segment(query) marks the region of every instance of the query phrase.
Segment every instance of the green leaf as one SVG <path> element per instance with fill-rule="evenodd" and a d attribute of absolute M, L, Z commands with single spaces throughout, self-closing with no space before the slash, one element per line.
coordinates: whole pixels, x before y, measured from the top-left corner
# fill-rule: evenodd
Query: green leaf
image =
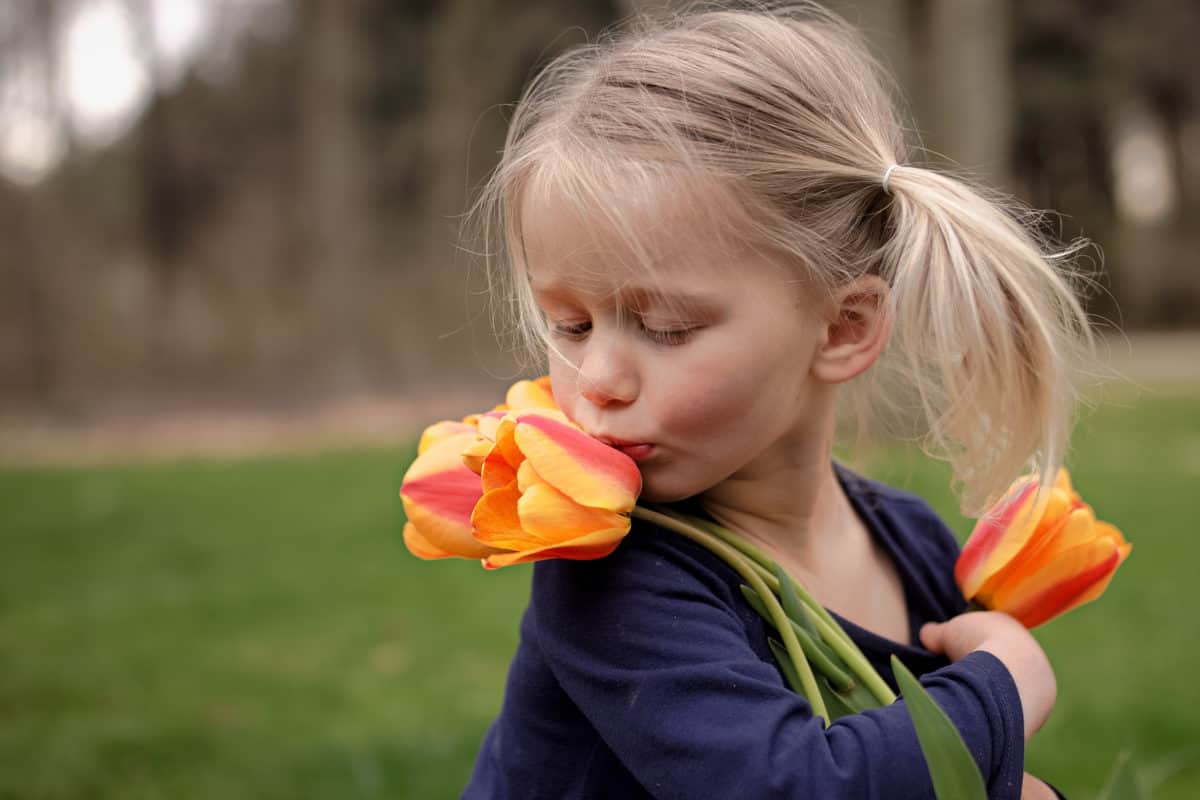
<path fill-rule="evenodd" d="M 857 685 L 848 692 L 839 692 L 826 677 L 822 676 L 818 679 L 818 687 L 824 699 L 832 721 L 842 717 L 858 713 L 878 706 L 873 696 L 866 692 L 867 702 L 864 706 L 862 694 L 866 690 L 861 685 Z"/>
<path fill-rule="evenodd" d="M 893 654 L 891 663 L 896 679 L 913 721 L 931 776 L 937 800 L 987 800 L 985 785 L 974 760 L 953 723 L 907 668 Z"/>
<path fill-rule="evenodd" d="M 783 609 L 789 618 L 807 632 L 815 639 L 820 639 L 819 634 L 814 624 L 810 618 L 808 610 L 804 605 L 797 594 L 790 578 L 785 570 L 777 564 L 772 564 L 774 573 L 780 584 L 780 598 Z"/>
<path fill-rule="evenodd" d="M 840 691 L 830 680 L 818 681 L 833 720 L 846 715 L 881 707 L 880 703 L 870 690 L 862 683 L 856 683 L 847 691 Z M 831 703 L 835 703 L 838 709 L 836 711 Z"/>

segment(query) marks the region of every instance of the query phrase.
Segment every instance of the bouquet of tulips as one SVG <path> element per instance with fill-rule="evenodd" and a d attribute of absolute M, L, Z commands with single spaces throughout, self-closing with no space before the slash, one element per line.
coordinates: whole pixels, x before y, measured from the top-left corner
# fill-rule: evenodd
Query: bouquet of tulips
<path fill-rule="evenodd" d="M 809 593 L 759 549 L 722 526 L 675 510 L 637 503 L 642 480 L 635 461 L 576 427 L 555 404 L 548 377 L 513 384 L 503 403 L 488 411 L 426 428 L 400 490 L 407 519 L 403 540 L 412 554 L 424 559 L 455 557 L 478 559 L 489 569 L 550 558 L 593 559 L 609 555 L 629 532 L 634 517 L 696 541 L 724 560 L 743 578 L 742 594 L 779 635 L 769 643 L 790 686 L 807 700 L 826 725 L 841 716 L 892 703 L 897 698 L 847 634 Z M 1131 548 L 1116 528 L 1098 520 L 1074 490 L 1064 469 L 1053 487 L 1041 493 L 1034 479 L 1019 480 L 996 508 L 979 522 L 956 565 L 956 580 L 973 608 L 1006 611 L 1030 628 L 1099 596 Z M 893 656 L 892 665 L 925 751 L 939 798 L 985 797 L 982 778 L 955 727 L 906 668 Z"/>

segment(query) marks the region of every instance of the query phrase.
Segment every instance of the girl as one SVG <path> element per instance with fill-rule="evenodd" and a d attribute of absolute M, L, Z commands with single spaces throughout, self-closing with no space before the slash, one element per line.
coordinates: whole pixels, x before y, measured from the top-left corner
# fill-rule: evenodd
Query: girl
<path fill-rule="evenodd" d="M 645 501 L 680 504 L 757 542 L 830 609 L 894 688 L 888 657 L 895 653 L 915 672 L 960 730 L 994 798 L 1055 797 L 1048 785 L 1023 773 L 1024 742 L 1044 723 L 1055 701 L 1055 677 L 1037 641 L 1003 613 L 968 613 L 952 577 L 957 541 L 922 500 L 858 476 L 831 460 L 836 413 L 850 397 L 885 399 L 871 408 L 925 416 L 931 445 L 952 461 L 967 510 L 980 509 L 1032 463 L 1048 486 L 1064 453 L 1073 398 L 1070 366 L 1090 342 L 1085 315 L 1056 263 L 1078 249 L 1053 255 L 1001 206 L 957 179 L 911 164 L 885 77 L 852 28 L 814 5 L 695 11 L 567 52 L 536 77 L 515 110 L 503 157 L 472 213 L 500 242 L 523 330 L 548 354 L 554 396 L 573 422 L 639 461 Z M 842 718 L 828 728 L 785 683 L 769 650 L 765 625 L 740 595 L 738 574 L 701 546 L 637 522 L 614 554 L 598 561 L 539 561 L 500 715 L 486 733 L 465 798 L 927 798 L 933 787 L 904 703 Z"/>

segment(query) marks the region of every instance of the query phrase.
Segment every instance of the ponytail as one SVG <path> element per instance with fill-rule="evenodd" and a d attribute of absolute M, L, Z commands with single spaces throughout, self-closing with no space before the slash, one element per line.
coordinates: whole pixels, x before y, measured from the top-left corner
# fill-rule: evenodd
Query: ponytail
<path fill-rule="evenodd" d="M 1012 204 L 990 198 L 955 177 L 930 170 L 906 167 L 893 170 L 883 191 L 890 196 L 890 233 L 882 248 L 880 270 L 892 288 L 894 326 L 888 353 L 910 378 L 928 426 L 926 448 L 945 456 L 952 465 L 964 512 L 976 515 L 998 498 L 1020 472 L 1030 470 L 1040 477 L 1042 486 L 1050 486 L 1065 455 L 1076 397 L 1075 376 L 1080 359 L 1091 355 L 1094 344 L 1087 317 L 1063 268 L 1088 243 L 1081 240 L 1056 253 L 1007 208 Z"/>

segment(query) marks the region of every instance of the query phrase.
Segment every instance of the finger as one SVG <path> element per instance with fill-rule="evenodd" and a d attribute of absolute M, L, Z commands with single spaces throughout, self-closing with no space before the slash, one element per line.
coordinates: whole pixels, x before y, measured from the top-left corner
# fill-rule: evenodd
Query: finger
<path fill-rule="evenodd" d="M 919 637 L 923 645 L 929 650 L 933 652 L 942 652 L 943 646 L 943 634 L 942 625 L 935 623 L 926 623 L 919 629 Z"/>

